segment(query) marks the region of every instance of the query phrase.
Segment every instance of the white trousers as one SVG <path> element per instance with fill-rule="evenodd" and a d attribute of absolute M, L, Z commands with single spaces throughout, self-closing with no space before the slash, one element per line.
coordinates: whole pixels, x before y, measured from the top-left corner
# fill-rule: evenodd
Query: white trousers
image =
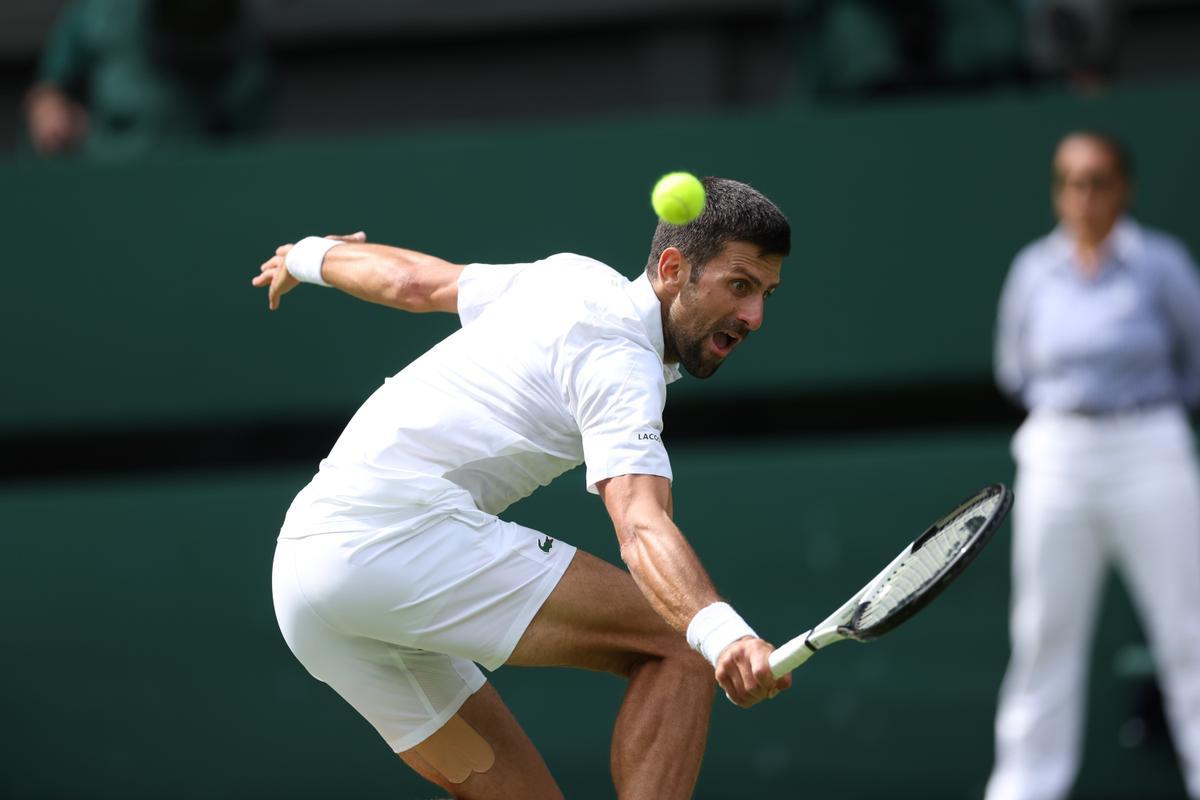
<path fill-rule="evenodd" d="M 1029 417 L 1013 439 L 1017 468 L 1013 517 L 1013 598 L 1010 621 L 1012 655 L 1001 691 L 996 726 L 996 762 L 985 793 L 987 800 L 1056 800 L 1068 795 L 1080 762 L 1090 644 L 1106 568 L 1115 565 L 1137 609 L 1157 664 L 1169 722 L 1191 797 L 1200 799 L 1200 478 L 1187 417 L 1176 409 L 1096 419 L 1038 412 Z"/>

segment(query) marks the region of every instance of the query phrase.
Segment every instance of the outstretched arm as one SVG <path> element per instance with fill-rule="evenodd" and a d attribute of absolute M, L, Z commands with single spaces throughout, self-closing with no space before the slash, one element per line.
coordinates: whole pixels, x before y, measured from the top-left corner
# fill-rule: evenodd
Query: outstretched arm
<path fill-rule="evenodd" d="M 458 279 L 464 267 L 433 256 L 406 249 L 366 243 L 365 234 L 357 233 L 350 236 L 331 236 L 326 238 L 345 242 L 327 251 L 319 267 L 319 273 L 324 282 L 360 299 L 415 313 L 435 311 L 457 313 Z M 300 283 L 288 270 L 287 260 L 295 245 L 283 244 L 261 267 L 251 285 L 268 288 L 268 303 L 271 310 L 277 309 L 282 296 Z"/>
<path fill-rule="evenodd" d="M 654 609 L 673 627 L 688 634 L 690 640 L 714 665 L 716 679 L 732 701 L 741 706 L 750 706 L 790 686 L 790 676 L 775 680 L 767 659 L 773 647 L 753 634 L 732 611 L 728 611 L 743 630 L 731 621 L 725 626 L 720 617 L 721 611 L 713 607 L 720 599 L 710 579 L 693 550 L 672 519 L 672 500 L 669 480 L 655 475 L 624 475 L 598 482 L 597 488 L 614 523 L 622 557 L 635 581 Z M 741 636 L 722 645 L 722 628 Z M 715 611 L 717 615 L 711 625 L 703 624 Z M 692 625 L 702 611 L 700 624 Z M 709 640 L 705 643 L 696 642 L 697 638 Z M 713 635 L 707 638 L 704 628 Z"/>

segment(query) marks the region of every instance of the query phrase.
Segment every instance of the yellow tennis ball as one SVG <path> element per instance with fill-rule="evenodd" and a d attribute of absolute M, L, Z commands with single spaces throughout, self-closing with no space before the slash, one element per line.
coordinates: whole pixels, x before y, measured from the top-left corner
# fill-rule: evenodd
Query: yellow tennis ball
<path fill-rule="evenodd" d="M 703 185 L 697 177 L 687 172 L 674 172 L 664 175 L 656 184 L 651 194 L 652 205 L 659 218 L 671 224 L 680 225 L 686 224 L 698 217 L 703 210 L 706 197 Z"/>

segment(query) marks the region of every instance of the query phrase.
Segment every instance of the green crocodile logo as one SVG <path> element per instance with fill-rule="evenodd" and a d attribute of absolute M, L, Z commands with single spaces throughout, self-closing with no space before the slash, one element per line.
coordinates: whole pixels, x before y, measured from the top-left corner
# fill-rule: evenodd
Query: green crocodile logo
<path fill-rule="evenodd" d="M 553 545 L 555 540 L 548 536 L 546 536 L 545 540 L 538 543 L 538 547 L 545 553 L 549 553 Z"/>

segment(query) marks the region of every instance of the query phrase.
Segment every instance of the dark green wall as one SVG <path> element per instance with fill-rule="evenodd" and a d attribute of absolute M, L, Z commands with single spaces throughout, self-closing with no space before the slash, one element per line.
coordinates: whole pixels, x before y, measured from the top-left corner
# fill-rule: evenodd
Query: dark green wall
<path fill-rule="evenodd" d="M 375 238 L 463 260 L 513 261 L 571 249 L 601 257 L 632 276 L 642 266 L 652 225 L 646 194 L 657 173 L 679 167 L 748 179 L 777 200 L 795 223 L 795 250 L 763 331 L 704 390 L 719 397 L 749 390 L 784 398 L 812 390 L 886 387 L 935 379 L 986 380 L 995 294 L 1014 250 L 1048 227 L 1047 162 L 1055 136 L 1078 125 L 1099 125 L 1132 138 L 1138 154 L 1143 217 L 1200 246 L 1194 222 L 1200 87 L 1180 85 L 1085 98 L 1040 95 L 721 118 L 681 118 L 427 134 L 160 157 L 128 165 L 14 162 L 0 165 L 0 217 L 6 220 L 0 437 L 113 430 L 138 432 L 302 417 L 343 418 L 385 377 L 453 327 L 453 318 L 411 318 L 304 286 L 273 316 L 248 281 L 276 243 L 304 234 L 365 229 Z M 275 628 L 269 596 L 269 560 L 282 511 L 322 455 L 291 468 L 0 482 L 5 555 L 0 560 L 1 715 L 5 718 L 0 797 L 426 797 L 432 794 L 400 767 L 370 729 L 291 658 Z M 1007 528 L 960 583 L 911 625 L 868 648 L 844 643 L 804 667 L 790 696 L 748 713 L 719 702 L 700 797 L 766 796 L 879 797 L 883 774 L 900 780 L 891 797 L 977 797 L 991 759 L 991 715 L 1006 656 Z M 1006 429 L 674 446 L 678 516 L 723 590 L 765 636 L 781 640 L 816 622 L 943 509 L 985 483 L 1010 478 Z M 573 798 L 607 797 L 607 733 L 621 691 L 619 682 L 599 675 L 501 670 L 494 678 Z M 1181 796 L 1173 758 L 1163 742 L 1125 751 L 1117 743 L 1136 687 L 1113 674 L 1114 653 L 1139 639 L 1129 605 L 1112 593 L 1097 642 L 1087 756 L 1080 797 Z M 603 511 L 573 472 L 507 515 L 616 560 Z M 684 380 L 672 396 L 685 403 L 701 386 Z"/>
<path fill-rule="evenodd" d="M 387 375 L 453 328 L 451 318 L 413 320 L 306 286 L 286 299 L 281 313 L 267 315 L 264 297 L 247 283 L 277 244 L 307 234 L 365 229 L 376 240 L 425 249 L 454 260 L 516 261 L 567 249 L 595 255 L 631 275 L 644 266 L 653 220 L 646 193 L 658 173 L 677 166 L 749 180 L 778 201 L 795 224 L 795 251 L 763 329 L 704 391 L 730 395 L 746 387 L 767 391 L 878 384 L 969 374 L 987 377 L 995 296 L 1010 258 L 1023 243 L 1048 228 L 1048 159 L 1056 135 L 1078 125 L 1098 125 L 1127 134 L 1137 146 L 1145 218 L 1200 245 L 1194 222 L 1200 87 L 1180 86 L 1087 99 L 1039 96 L 841 111 L 508 128 L 473 134 L 443 132 L 375 140 L 285 145 L 207 155 L 166 156 L 127 165 L 15 163 L 0 165 L 0 216 L 8 222 L 0 338 L 9 344 L 0 358 L 13 388 L 0 396 L 0 430 L 286 415 L 351 409 Z M 685 398 L 700 387 L 686 380 L 672 394 Z"/>
<path fill-rule="evenodd" d="M 296 469 L 45 485 L 10 485 L 0 490 L 7 552 L 0 565 L 0 641 L 4 642 L 2 797 L 84 797 L 385 797 L 424 798 L 433 794 L 402 768 L 367 724 L 292 659 L 275 627 L 269 593 L 270 560 L 281 512 L 310 471 Z M 699 797 L 792 796 L 802 783 L 813 797 L 878 797 L 884 770 L 895 798 L 976 797 L 990 765 L 993 703 L 1005 661 L 1008 527 L 935 605 L 897 632 L 869 645 L 840 644 L 803 666 L 789 695 L 749 712 L 718 701 Z M 722 589 L 764 636 L 782 641 L 817 622 L 946 508 L 989 481 L 1009 478 L 1005 433 L 916 434 L 869 441 L 675 448 L 677 515 Z M 600 674 L 511 668 L 494 673 L 495 682 L 572 798 L 611 798 L 607 770 L 608 734 L 620 696 L 620 681 Z M 1134 686 L 1113 676 L 1114 651 L 1137 640 L 1127 605 L 1116 597 L 1101 629 L 1093 676 L 1088 768 L 1080 788 L 1087 797 L 1161 797 L 1182 792 L 1171 755 L 1162 745 L 1125 752 L 1117 744 L 1118 729 L 1132 706 Z M 511 510 L 508 515 L 611 559 L 617 558 L 612 534 L 598 500 L 584 493 L 578 470 Z"/>

